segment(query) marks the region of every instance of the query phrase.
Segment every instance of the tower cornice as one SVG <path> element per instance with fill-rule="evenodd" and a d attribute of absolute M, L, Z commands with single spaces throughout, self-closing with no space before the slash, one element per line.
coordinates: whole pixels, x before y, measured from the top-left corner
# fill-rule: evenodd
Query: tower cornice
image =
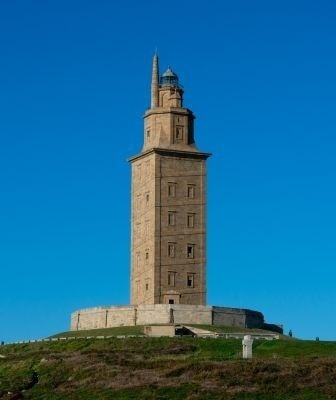
<path fill-rule="evenodd" d="M 173 149 L 159 148 L 152 148 L 152 149 L 142 152 L 132 157 L 130 157 L 127 161 L 131 163 L 142 158 L 147 156 L 151 154 L 158 154 L 164 156 L 176 157 L 183 158 L 188 158 L 205 160 L 212 155 L 210 154 L 212 153 L 206 153 L 194 151 L 186 151 Z"/>
<path fill-rule="evenodd" d="M 191 110 L 187 108 L 175 107 L 159 107 L 155 108 L 151 108 L 145 111 L 143 118 L 145 118 L 150 115 L 157 114 L 165 114 L 170 113 L 182 115 L 186 115 L 190 116 L 194 119 L 196 118 L 192 111 Z"/>

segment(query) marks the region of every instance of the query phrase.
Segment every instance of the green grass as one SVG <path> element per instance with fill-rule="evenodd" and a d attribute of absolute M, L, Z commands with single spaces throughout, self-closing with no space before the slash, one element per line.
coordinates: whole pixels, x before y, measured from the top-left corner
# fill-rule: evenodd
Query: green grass
<path fill-rule="evenodd" d="M 258 340 L 254 341 L 253 347 L 254 351 L 254 355 L 260 358 L 291 357 L 289 358 L 306 357 L 336 357 L 336 342 L 318 341 L 305 341 L 293 339 L 289 340 L 273 340 L 275 341 Z"/>
<path fill-rule="evenodd" d="M 192 326 L 198 328 L 207 330 L 219 333 L 244 333 L 248 334 L 253 333 L 259 334 L 263 333 L 270 334 L 279 334 L 276 332 L 274 332 L 267 330 L 258 329 L 254 328 L 255 329 L 243 328 L 226 326 L 206 325 L 199 325 L 191 324 L 187 326 Z M 279 335 L 282 336 L 284 335 Z"/>
<path fill-rule="evenodd" d="M 50 338 L 71 337 L 76 337 L 99 336 L 111 336 L 134 335 L 143 335 L 143 326 L 126 326 L 124 327 L 119 327 L 99 329 L 86 330 L 76 331 L 71 331 L 59 333 L 54 335 L 50 336 Z"/>
<path fill-rule="evenodd" d="M 336 342 L 290 340 L 254 340 L 254 358 L 250 360 L 241 360 L 241 340 L 229 339 L 204 339 L 188 337 L 174 338 L 154 338 L 132 337 L 121 339 L 84 339 L 0 346 L 0 353 L 7 358 L 0 358 L 0 399 L 9 399 L 8 391 L 16 392 L 30 381 L 33 370 L 39 374 L 40 381 L 36 386 L 24 393 L 25 399 L 57 400 L 142 399 L 171 399 L 284 400 L 323 400 L 336 398 Z"/>
<path fill-rule="evenodd" d="M 125 326 L 123 327 L 119 327 L 100 329 L 85 330 L 64 332 L 60 333 L 50 336 L 50 338 L 71 337 L 77 337 L 100 336 L 115 336 L 126 335 L 124 336 L 133 335 L 144 335 L 143 326 Z M 239 328 L 235 327 L 218 326 L 208 325 L 189 325 L 194 327 L 211 331 L 221 333 L 231 333 L 236 332 L 249 334 L 252 333 L 258 333 L 256 334 L 265 333 L 270 334 L 271 332 L 266 330 L 256 329 Z M 279 335 L 284 338 L 286 336 Z"/>

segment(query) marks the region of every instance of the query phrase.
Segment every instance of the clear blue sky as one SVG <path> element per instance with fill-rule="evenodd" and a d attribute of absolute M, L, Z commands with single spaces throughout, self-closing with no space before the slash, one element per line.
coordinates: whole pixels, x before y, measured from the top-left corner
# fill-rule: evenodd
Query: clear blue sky
<path fill-rule="evenodd" d="M 268 322 L 283 324 L 300 338 L 336 339 L 335 309 L 336 305 L 336 156 L 336 3 L 332 1 L 212 1 L 60 0 L 3 0 L 0 7 L 0 340 L 10 341 L 41 337 L 68 329 L 71 312 L 82 307 L 129 303 L 130 167 L 125 160 L 141 150 L 143 126 L 142 115 L 149 105 L 151 61 L 157 47 L 162 71 L 171 64 L 185 88 L 185 105 L 196 113 L 196 142 L 201 150 L 214 153 L 208 163 L 208 304 L 249 308 L 262 311 Z"/>

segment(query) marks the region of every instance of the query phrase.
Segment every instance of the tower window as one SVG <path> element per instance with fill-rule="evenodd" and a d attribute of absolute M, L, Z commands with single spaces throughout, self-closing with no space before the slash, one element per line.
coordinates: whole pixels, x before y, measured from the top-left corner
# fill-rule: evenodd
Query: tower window
<path fill-rule="evenodd" d="M 168 225 L 174 226 L 176 222 L 176 212 L 168 212 Z"/>
<path fill-rule="evenodd" d="M 191 213 L 187 215 L 187 227 L 192 228 L 194 228 L 195 218 L 195 214 L 191 214 Z"/>
<path fill-rule="evenodd" d="M 194 258 L 194 251 L 195 245 L 193 244 L 188 244 L 187 247 L 187 258 Z"/>
<path fill-rule="evenodd" d="M 168 185 L 168 197 L 175 197 L 176 195 L 176 183 L 173 182 L 169 182 Z"/>
<path fill-rule="evenodd" d="M 149 176 L 150 174 L 150 160 L 147 160 L 145 163 L 145 172 L 146 176 Z"/>
<path fill-rule="evenodd" d="M 145 259 L 148 260 L 149 258 L 149 252 L 150 251 L 146 250 L 145 255 Z"/>
<path fill-rule="evenodd" d="M 169 303 L 168 301 L 169 304 L 174 304 L 174 299 L 169 299 Z"/>
<path fill-rule="evenodd" d="M 176 273 L 171 271 L 169 272 L 168 273 L 168 286 L 173 286 L 174 288 L 175 284 L 175 275 Z"/>
<path fill-rule="evenodd" d="M 137 165 L 136 173 L 137 175 L 137 180 L 138 178 L 141 182 L 141 164 Z"/>
<path fill-rule="evenodd" d="M 149 234 L 149 220 L 146 220 L 144 226 L 144 234 L 145 238 L 148 238 Z"/>
<path fill-rule="evenodd" d="M 147 291 L 149 289 L 149 285 L 147 282 L 145 285 L 145 290 Z"/>
<path fill-rule="evenodd" d="M 195 197 L 195 185 L 193 184 L 188 184 L 187 187 L 187 197 L 192 199 L 193 198 Z"/>
<path fill-rule="evenodd" d="M 194 274 L 190 273 L 191 274 L 187 274 L 187 286 L 190 287 L 194 287 Z"/>
<path fill-rule="evenodd" d="M 149 197 L 149 193 L 148 191 L 145 195 L 146 203 L 146 205 L 148 205 L 150 196 Z"/>
<path fill-rule="evenodd" d="M 147 129 L 146 134 L 147 139 L 150 139 L 150 129 Z"/>
<path fill-rule="evenodd" d="M 141 225 L 140 223 L 136 223 L 134 226 L 134 243 L 138 243 L 141 237 Z"/>
<path fill-rule="evenodd" d="M 141 194 L 138 194 L 136 200 L 136 208 L 139 209 L 141 208 Z"/>
<path fill-rule="evenodd" d="M 183 142 L 184 131 L 184 127 L 182 126 L 176 126 L 175 132 L 175 136 L 174 141 L 175 143 L 179 143 Z"/>
<path fill-rule="evenodd" d="M 168 257 L 175 257 L 175 243 L 168 243 Z"/>

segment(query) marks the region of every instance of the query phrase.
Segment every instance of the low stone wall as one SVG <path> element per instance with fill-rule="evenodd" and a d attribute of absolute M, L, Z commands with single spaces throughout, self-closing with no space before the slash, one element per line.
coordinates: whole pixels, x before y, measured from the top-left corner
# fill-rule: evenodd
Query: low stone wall
<path fill-rule="evenodd" d="M 245 309 L 219 307 L 213 306 L 213 317 L 212 324 L 215 325 L 229 326 L 247 328 L 263 328 L 264 322 L 264 318 L 261 312 Z"/>
<path fill-rule="evenodd" d="M 168 304 L 156 304 L 152 305 L 126 306 L 117 306 L 97 307 L 79 310 L 71 314 L 71 330 L 74 331 L 113 327 L 143 325 L 168 324 L 176 324 L 219 325 L 248 328 L 264 328 L 264 318 L 262 313 L 252 310 L 210 306 L 176 304 L 172 305 Z"/>
<path fill-rule="evenodd" d="M 164 324 L 168 324 L 171 323 L 172 315 L 173 313 L 169 305 L 163 304 L 158 304 L 154 305 L 145 305 L 133 306 L 136 313 L 136 325 Z"/>
<path fill-rule="evenodd" d="M 93 329 L 113 327 L 124 326 L 132 326 L 136 325 L 136 319 L 135 308 L 132 306 L 109 306 L 105 307 L 98 307 L 83 309 L 75 312 L 71 314 L 71 331 L 82 330 L 88 330 Z"/>
<path fill-rule="evenodd" d="M 180 304 L 173 307 L 173 318 L 174 318 L 173 322 L 177 324 L 185 324 L 185 323 L 202 325 L 200 324 L 208 325 L 212 325 L 212 312 L 213 308 L 212 306 L 192 305 L 184 305 Z"/>

